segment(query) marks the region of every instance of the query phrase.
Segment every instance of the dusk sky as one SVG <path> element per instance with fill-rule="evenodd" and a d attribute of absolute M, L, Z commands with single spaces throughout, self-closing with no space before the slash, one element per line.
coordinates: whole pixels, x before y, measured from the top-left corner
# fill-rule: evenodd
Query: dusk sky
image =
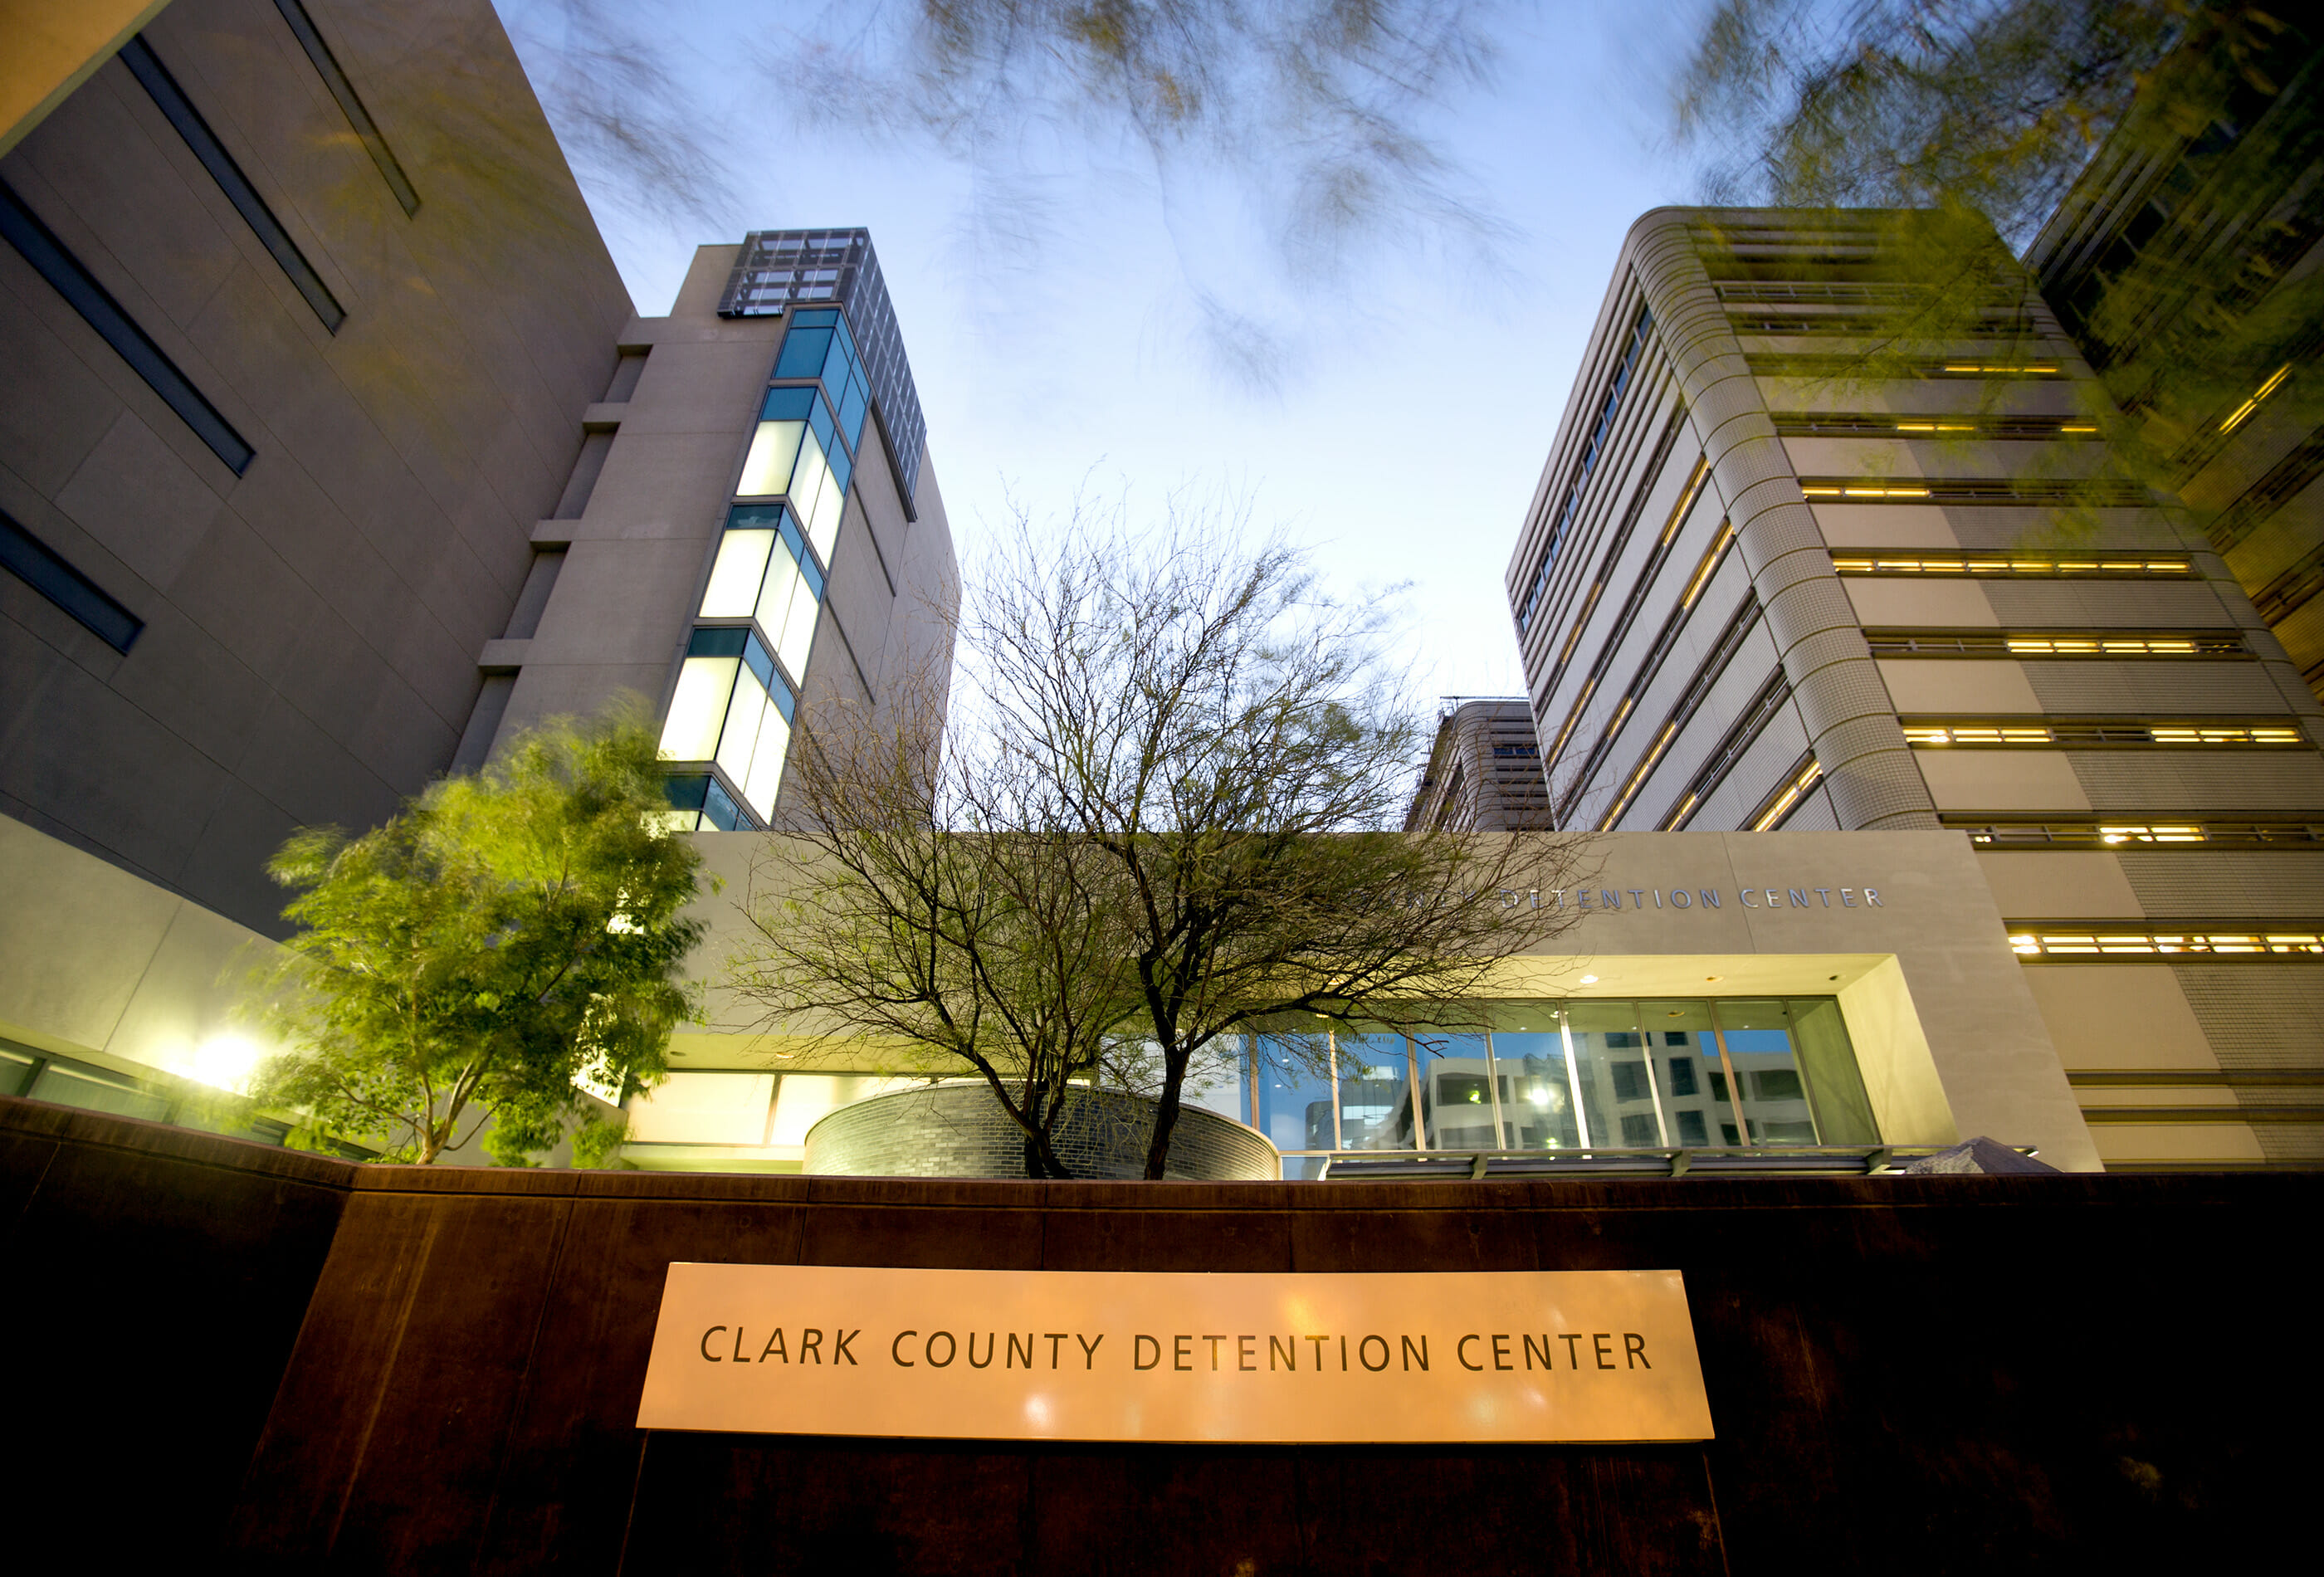
<path fill-rule="evenodd" d="M 871 229 L 912 360 L 936 466 L 964 562 L 1017 501 L 1041 519 L 1061 515 L 1080 489 L 1156 504 L 1172 490 L 1250 502 L 1253 523 L 1313 547 L 1335 591 L 1355 596 L 1408 581 L 1403 629 L 1416 699 L 1524 690 L 1501 579 L 1626 229 L 1646 208 L 1694 197 L 1690 164 L 1668 145 L 1666 106 L 1692 5 L 1648 15 L 1617 6 L 1512 5 L 1495 78 L 1432 125 L 1486 223 L 1470 230 L 1416 221 L 1390 225 L 1338 280 L 1306 281 L 1286 263 L 1249 184 L 1215 170 L 1176 169 L 1166 183 L 1133 155 L 1099 164 L 1082 148 L 1023 160 L 1056 171 L 1006 198 L 925 145 L 871 146 L 862 135 L 811 124 L 751 60 L 768 8 L 706 3 L 647 7 L 687 104 L 701 107 L 732 191 L 714 217 L 661 213 L 579 159 L 577 172 L 641 313 L 666 313 L 695 246 L 758 228 L 860 225 Z M 555 69 L 568 35 L 557 0 L 498 0 L 536 83 Z M 1205 331 L 1199 293 L 1259 326 L 1252 336 Z"/>

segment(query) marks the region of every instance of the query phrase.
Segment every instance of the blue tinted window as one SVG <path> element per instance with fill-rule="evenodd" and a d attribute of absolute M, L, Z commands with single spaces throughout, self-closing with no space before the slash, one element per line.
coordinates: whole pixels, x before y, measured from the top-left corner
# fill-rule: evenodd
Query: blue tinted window
<path fill-rule="evenodd" d="M 818 397 L 813 401 L 811 413 L 808 419 L 810 428 L 815 433 L 827 458 L 834 457 L 839 447 L 835 438 L 835 428 L 827 405 Z"/>
<path fill-rule="evenodd" d="M 705 818 L 720 830 L 732 831 L 743 828 L 747 824 L 733 798 L 713 779 L 706 779 L 706 793 L 702 808 Z"/>
<path fill-rule="evenodd" d="M 733 657 L 744 654 L 748 632 L 741 628 L 699 628 L 693 632 L 686 654 L 690 657 Z"/>
<path fill-rule="evenodd" d="M 811 556 L 800 551 L 796 556 L 813 595 L 819 604 L 823 598 L 825 582 L 823 573 Z"/>
<path fill-rule="evenodd" d="M 845 450 L 835 447 L 828 454 L 828 460 L 841 496 L 844 497 L 851 484 L 852 477 L 852 464 Z"/>
<path fill-rule="evenodd" d="M 732 508 L 726 524 L 726 530 L 779 530 L 784 528 L 788 514 L 783 504 L 739 504 Z"/>
<path fill-rule="evenodd" d="M 767 688 L 772 690 L 779 682 L 776 678 L 772 659 L 755 635 L 751 635 L 742 651 L 744 663 Z"/>
<path fill-rule="evenodd" d="M 811 411 L 820 403 L 815 391 L 808 386 L 770 389 L 762 405 L 761 420 L 793 420 L 808 419 Z"/>
<path fill-rule="evenodd" d="M 706 792 L 711 785 L 707 776 L 682 775 L 664 777 L 665 795 L 671 807 L 678 810 L 700 809 L 705 802 Z"/>
<path fill-rule="evenodd" d="M 840 322 L 840 315 L 835 309 L 811 309 L 796 311 L 790 319 L 795 327 L 817 327 L 832 326 Z"/>
<path fill-rule="evenodd" d="M 779 527 L 783 542 L 794 558 L 802 561 L 811 561 L 806 549 L 803 537 L 794 520 L 785 511 Z"/>
<path fill-rule="evenodd" d="M 839 413 L 841 425 L 848 436 L 850 447 L 860 448 L 863 420 L 868 409 L 868 394 L 862 379 L 859 376 L 849 382 Z"/>
<path fill-rule="evenodd" d="M 825 363 L 826 352 L 831 348 L 834 337 L 833 329 L 795 327 L 786 337 L 774 374 L 778 378 L 807 378 L 818 376 Z"/>

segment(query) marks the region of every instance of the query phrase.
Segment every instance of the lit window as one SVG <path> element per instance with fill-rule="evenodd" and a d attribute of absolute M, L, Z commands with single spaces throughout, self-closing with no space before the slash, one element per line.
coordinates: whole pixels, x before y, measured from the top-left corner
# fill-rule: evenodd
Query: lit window
<path fill-rule="evenodd" d="M 788 497 L 820 561 L 829 565 L 852 474 L 852 464 L 826 403 L 818 392 L 808 386 L 770 390 L 737 489 L 742 497 Z"/>
<path fill-rule="evenodd" d="M 2282 929 L 2232 927 L 2160 930 L 2127 929 L 2052 930 L 2038 924 L 2021 923 L 2010 929 L 2012 949 L 2021 957 L 2072 959 L 2167 954 L 2202 954 L 2222 957 L 2324 954 L 2324 929 L 2309 929 L 2297 924 Z"/>
<path fill-rule="evenodd" d="M 795 705 L 792 690 L 755 634 L 742 629 L 706 628 L 694 632 L 662 736 L 660 755 L 669 761 L 715 761 L 761 819 L 770 817 L 790 737 Z"/>
<path fill-rule="evenodd" d="M 737 505 L 731 512 L 700 611 L 704 618 L 755 618 L 791 678 L 803 684 L 825 583 L 823 572 L 807 551 L 804 537 L 790 512 L 781 505 Z"/>

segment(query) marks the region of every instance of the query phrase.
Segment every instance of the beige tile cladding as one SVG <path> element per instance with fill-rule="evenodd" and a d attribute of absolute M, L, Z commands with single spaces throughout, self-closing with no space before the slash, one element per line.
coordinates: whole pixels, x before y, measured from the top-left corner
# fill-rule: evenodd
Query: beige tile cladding
<path fill-rule="evenodd" d="M 1850 827 L 1898 829 L 1935 825 L 1934 807 L 1907 748 L 1845 593 L 1832 574 L 1829 554 L 1749 368 L 1697 253 L 1691 228 L 1697 217 L 1684 210 L 1661 209 L 1634 225 L 1625 250 L 1652 309 L 1710 459 L 1712 487 L 1727 510 L 1840 821 Z"/>

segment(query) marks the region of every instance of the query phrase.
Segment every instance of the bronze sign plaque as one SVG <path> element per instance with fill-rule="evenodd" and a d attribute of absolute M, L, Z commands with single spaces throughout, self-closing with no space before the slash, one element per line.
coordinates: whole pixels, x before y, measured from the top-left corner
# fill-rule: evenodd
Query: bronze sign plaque
<path fill-rule="evenodd" d="M 1221 1443 L 1678 1442 L 1711 1439 L 1712 1427 L 1682 1278 L 1677 1270 L 1514 1273 L 1222 1274 L 987 1271 L 676 1263 L 669 1266 L 639 1415 L 641 1428 L 901 1437 Z"/>

